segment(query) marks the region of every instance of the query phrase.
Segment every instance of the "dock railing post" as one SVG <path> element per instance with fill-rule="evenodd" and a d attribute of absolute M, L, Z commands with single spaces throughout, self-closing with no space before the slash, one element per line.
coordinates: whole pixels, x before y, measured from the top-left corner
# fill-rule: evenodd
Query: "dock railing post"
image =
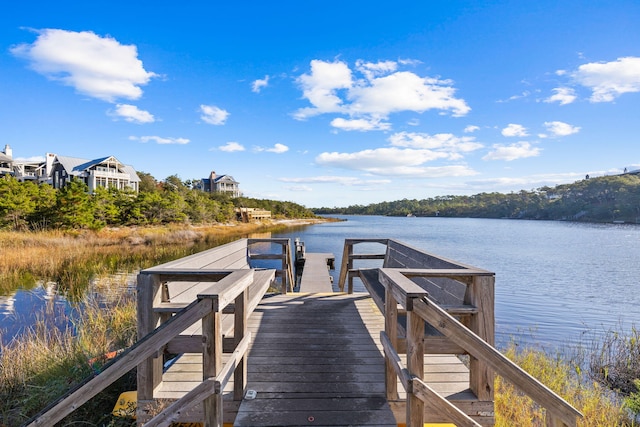
<path fill-rule="evenodd" d="M 407 368 L 412 377 L 416 377 L 422 380 L 424 379 L 424 344 L 425 322 L 420 316 L 416 314 L 407 306 Z M 407 427 L 422 427 L 424 424 L 424 402 L 414 394 L 413 389 L 407 391 L 407 402 L 406 407 L 407 411 L 406 418 L 406 423 Z"/>
<path fill-rule="evenodd" d="M 385 290 L 385 305 L 384 309 L 385 323 L 385 331 L 395 351 L 397 351 L 397 341 L 398 333 L 397 316 L 398 312 L 397 307 L 397 302 L 388 286 Z M 393 401 L 398 399 L 397 382 L 397 376 L 389 358 L 385 356 L 385 381 L 386 397 L 388 401 Z"/>
<path fill-rule="evenodd" d="M 495 316 L 494 312 L 495 276 L 474 276 L 466 291 L 464 303 L 477 307 L 477 313 L 471 316 L 469 323 L 469 329 L 493 347 L 495 343 Z M 480 401 L 492 401 L 494 398 L 494 379 L 495 375 L 492 369 L 488 367 L 487 363 L 470 356 L 470 388 Z"/>
<path fill-rule="evenodd" d="M 246 335 L 248 330 L 247 325 L 247 319 L 248 293 L 246 289 L 235 299 L 234 328 L 234 347 L 237 348 Z M 244 396 L 244 392 L 247 382 L 247 359 L 245 355 L 242 359 L 234 372 L 234 401 L 241 401 Z"/>
<path fill-rule="evenodd" d="M 154 303 L 160 303 L 163 297 L 160 280 L 157 275 L 149 274 L 138 274 L 137 279 L 137 336 L 138 340 L 142 339 L 156 329 L 160 320 L 160 316 L 153 309 Z M 137 370 L 137 419 L 139 424 L 149 419 L 149 415 L 147 412 L 147 405 L 153 401 L 153 392 L 155 387 L 161 382 L 162 378 L 163 359 L 161 355 L 156 354 L 148 358 L 138 365 Z"/>
<path fill-rule="evenodd" d="M 215 379 L 222 369 L 222 363 L 223 343 L 221 327 L 221 313 L 214 298 L 211 298 L 214 310 L 202 318 L 203 359 L 203 381 L 211 378 Z M 223 393 L 218 394 L 214 394 L 204 399 L 203 403 L 204 417 L 204 427 L 223 427 Z"/>

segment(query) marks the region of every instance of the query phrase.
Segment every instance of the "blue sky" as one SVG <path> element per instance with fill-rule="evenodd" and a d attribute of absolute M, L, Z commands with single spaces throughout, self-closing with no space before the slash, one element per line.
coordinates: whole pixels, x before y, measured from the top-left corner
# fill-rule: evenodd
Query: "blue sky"
<path fill-rule="evenodd" d="M 117 1 L 34 1 L 11 4 L 0 16 L 0 146 L 11 145 L 14 158 L 43 158 L 46 152 L 90 159 L 111 155 L 160 180 L 176 173 L 183 180 L 207 177 L 211 171 L 234 176 L 246 196 L 294 201 L 310 207 L 335 206 L 450 195 L 527 190 L 640 167 L 640 1 L 629 1 L 349 1 L 213 2 Z"/>

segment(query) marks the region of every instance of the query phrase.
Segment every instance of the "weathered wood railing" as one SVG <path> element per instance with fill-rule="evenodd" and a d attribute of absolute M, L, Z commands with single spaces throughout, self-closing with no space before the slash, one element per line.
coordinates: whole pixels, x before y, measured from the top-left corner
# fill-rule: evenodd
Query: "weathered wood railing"
<path fill-rule="evenodd" d="M 145 398 L 154 379 L 153 373 L 162 374 L 162 357 L 157 357 L 168 343 L 187 328 L 202 319 L 203 327 L 203 381 L 202 385 L 148 422 L 147 426 L 168 426 L 176 413 L 203 401 L 206 415 L 205 426 L 222 426 L 222 390 L 233 372 L 239 382 L 233 385 L 238 389 L 246 383 L 241 381 L 246 372 L 244 358 L 250 338 L 245 326 L 247 289 L 253 282 L 254 270 L 218 271 L 198 270 L 181 274 L 163 271 L 145 270 L 138 278 L 146 283 L 158 283 L 164 280 L 183 280 L 216 281 L 210 287 L 189 304 L 157 328 L 142 336 L 137 342 L 104 368 L 102 372 L 52 404 L 26 425 L 30 427 L 54 425 L 136 366 L 143 381 L 143 392 L 137 396 Z M 236 315 L 236 331 L 233 353 L 226 365 L 222 368 L 222 335 L 220 331 L 220 318 L 222 310 L 235 301 Z M 141 298 L 146 299 L 145 289 L 151 291 L 150 287 L 143 286 Z"/>
<path fill-rule="evenodd" d="M 182 338 L 180 346 L 192 350 L 200 346 L 203 356 L 203 382 L 190 392 L 155 416 L 150 412 L 154 402 L 153 389 L 162 382 L 162 348 L 178 337 L 178 333 L 168 338 L 157 352 L 138 364 L 138 396 L 137 419 L 146 426 L 167 426 L 176 419 L 180 411 L 185 411 L 202 402 L 205 426 L 223 426 L 222 392 L 232 373 L 234 374 L 234 400 L 241 400 L 246 384 L 246 359 L 245 354 L 248 347 L 250 336 L 247 332 L 246 320 L 250 314 L 248 300 L 249 287 L 254 283 L 254 270 L 211 271 L 206 269 L 178 270 L 167 268 L 151 268 L 140 272 L 138 279 L 138 321 L 139 335 L 144 336 L 156 328 L 158 320 L 156 307 L 161 306 L 161 284 L 168 282 L 214 282 L 198 294 L 196 307 L 205 303 L 197 318 L 185 326 L 190 327 L 195 321 L 202 319 L 201 335 L 191 337 L 191 341 L 200 341 L 189 343 L 187 338 Z M 225 343 L 223 339 L 222 320 L 223 310 L 234 302 L 234 336 Z M 183 315 L 184 310 L 191 310 L 194 303 L 190 303 L 187 308 L 175 307 L 176 314 L 160 325 L 159 330 L 179 316 Z M 233 353 L 224 369 L 222 365 L 222 352 Z M 164 310 L 170 311 L 172 307 L 168 306 Z"/>
<path fill-rule="evenodd" d="M 547 426 L 575 426 L 576 420 L 582 414 L 506 358 L 494 348 L 494 273 L 432 255 L 391 239 L 346 239 L 339 284 L 342 292 L 347 284 L 349 293 L 353 292 L 353 278 L 360 278 L 385 317 L 385 331 L 381 332 L 386 362 L 386 391 L 389 402 L 397 400 L 397 378 L 407 391 L 406 414 L 408 426 L 423 426 L 425 401 L 443 417 L 464 426 L 478 426 L 478 422 L 466 414 L 473 413 L 476 419 L 490 424 L 493 417 L 494 371 L 506 378 L 547 409 Z M 477 398 L 472 411 L 466 403 L 456 402 L 456 406 L 439 395 L 424 382 L 424 354 L 469 354 L 469 388 Z M 376 243 L 385 245 L 385 253 L 354 253 L 354 245 Z M 354 265 L 361 260 L 383 260 L 381 268 L 359 268 Z M 402 363 L 399 354 L 406 354 L 406 368 Z"/>
<path fill-rule="evenodd" d="M 247 255 L 249 262 L 253 260 L 281 260 L 281 267 L 276 270 L 276 277 L 281 279 L 281 293 L 285 294 L 293 290 L 295 283 L 293 272 L 293 259 L 291 251 L 290 242 L 290 238 L 249 238 L 247 241 Z M 252 252 L 252 248 L 261 244 L 273 244 L 280 245 L 281 249 L 279 253 L 275 252 L 264 253 Z"/>

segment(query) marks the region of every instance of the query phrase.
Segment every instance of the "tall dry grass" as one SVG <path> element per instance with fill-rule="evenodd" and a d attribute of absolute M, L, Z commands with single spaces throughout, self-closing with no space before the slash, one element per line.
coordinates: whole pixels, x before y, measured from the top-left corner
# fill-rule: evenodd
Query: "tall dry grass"
<path fill-rule="evenodd" d="M 631 414 L 626 408 L 623 400 L 608 389 L 602 386 L 597 382 L 588 380 L 577 365 L 565 357 L 559 356 L 553 357 L 541 350 L 529 348 L 522 350 L 517 350 L 515 346 L 510 346 L 505 353 L 508 357 L 529 373 L 571 404 L 583 414 L 585 418 L 578 422 L 578 426 L 585 427 L 619 427 L 636 426 Z M 496 427 L 529 426 L 545 426 L 546 411 L 523 394 L 511 384 L 498 376 L 496 380 L 496 394 L 495 399 Z"/>

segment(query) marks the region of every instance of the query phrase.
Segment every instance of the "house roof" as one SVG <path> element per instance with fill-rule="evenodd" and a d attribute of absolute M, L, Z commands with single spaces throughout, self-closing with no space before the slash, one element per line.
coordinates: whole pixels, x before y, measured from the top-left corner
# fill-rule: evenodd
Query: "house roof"
<path fill-rule="evenodd" d="M 10 163 L 14 160 L 10 157 L 1 152 L 0 153 L 0 162 Z"/>
<path fill-rule="evenodd" d="M 113 156 L 109 156 L 97 159 L 91 160 L 65 156 L 56 155 L 57 160 L 70 175 L 78 175 L 94 166 L 98 165 L 107 161 L 108 160 L 118 163 L 124 173 L 130 174 L 130 181 L 138 182 L 141 180 L 132 166 L 123 164 L 114 157 Z"/>
<path fill-rule="evenodd" d="M 228 175 L 218 175 L 214 180 L 214 182 L 219 183 L 217 182 L 225 181 L 229 182 L 238 183 L 238 182 L 234 180 L 232 176 Z"/>

